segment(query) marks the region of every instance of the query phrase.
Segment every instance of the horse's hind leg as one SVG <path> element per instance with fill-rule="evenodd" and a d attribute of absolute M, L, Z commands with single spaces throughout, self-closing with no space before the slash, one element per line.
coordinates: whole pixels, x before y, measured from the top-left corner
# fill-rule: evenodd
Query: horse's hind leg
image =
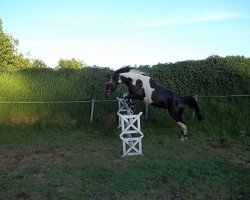
<path fill-rule="evenodd" d="M 178 112 L 173 112 L 173 110 L 169 110 L 169 112 L 171 116 L 177 123 L 181 128 L 181 136 L 180 140 L 182 141 L 187 140 L 187 127 L 185 123 L 182 118 L 183 109 L 179 109 Z"/>
<path fill-rule="evenodd" d="M 178 121 L 177 123 L 181 128 L 182 129 L 181 136 L 180 140 L 182 141 L 187 140 L 187 127 L 183 120 L 182 121 Z"/>

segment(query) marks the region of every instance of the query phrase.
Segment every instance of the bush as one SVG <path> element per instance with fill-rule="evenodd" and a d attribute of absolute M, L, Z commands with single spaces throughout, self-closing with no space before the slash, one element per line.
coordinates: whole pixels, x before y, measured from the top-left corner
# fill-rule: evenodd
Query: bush
<path fill-rule="evenodd" d="M 59 69 L 39 68 L 33 68 L 12 72 L 4 72 L 0 73 L 0 102 L 7 101 L 76 101 L 82 100 L 87 101 L 94 99 L 98 100 L 105 99 L 104 93 L 107 74 L 112 72 L 109 68 L 89 67 L 79 69 L 63 68 Z M 151 67 L 147 66 L 140 66 L 139 68 L 150 75 L 157 82 L 162 85 L 179 92 L 183 95 L 217 95 L 246 94 L 250 94 L 250 59 L 238 56 L 229 56 L 224 58 L 216 56 L 211 56 L 204 60 L 179 62 L 175 63 L 159 64 Z M 82 124 L 89 123 L 89 119 L 91 103 L 77 103 L 73 104 L 0 104 L 0 124 L 37 124 L 42 127 L 48 127 L 52 124 L 70 127 Z M 101 122 L 114 122 L 117 106 L 116 102 L 101 102 L 96 103 L 95 120 Z M 155 120 L 164 124 L 166 120 L 165 113 L 158 109 L 154 110 L 152 107 L 151 120 Z M 211 109 L 211 113 L 216 113 L 215 110 L 217 103 L 204 103 L 202 109 L 207 112 Z M 117 91 L 113 94 L 112 99 L 123 94 L 127 89 L 124 85 L 120 85 Z M 224 113 L 228 112 L 231 108 L 228 103 L 226 109 L 222 108 L 223 100 L 216 109 L 224 110 Z M 143 104 L 137 102 L 137 111 L 144 109 Z M 233 105 L 237 102 L 233 100 L 229 103 Z M 66 121 L 70 121 L 67 125 Z"/>

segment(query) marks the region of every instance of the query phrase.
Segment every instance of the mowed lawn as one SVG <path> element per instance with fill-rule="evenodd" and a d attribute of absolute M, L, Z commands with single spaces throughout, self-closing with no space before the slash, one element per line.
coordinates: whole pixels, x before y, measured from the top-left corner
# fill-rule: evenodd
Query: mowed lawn
<path fill-rule="evenodd" d="M 88 125 L 84 128 L 73 130 L 41 130 L 24 128 L 0 129 L 0 199 L 32 199 L 36 200 L 43 199 L 120 199 L 214 199 L 250 199 L 250 148 L 248 138 L 241 139 L 231 138 L 219 138 L 215 139 L 195 134 L 194 129 L 188 141 L 182 143 L 178 138 L 178 127 L 168 130 L 154 126 L 146 125 L 142 129 L 145 135 L 143 139 L 143 156 L 138 156 L 121 158 L 122 152 L 122 144 L 119 138 L 119 130 L 114 126 L 106 126 Z"/>

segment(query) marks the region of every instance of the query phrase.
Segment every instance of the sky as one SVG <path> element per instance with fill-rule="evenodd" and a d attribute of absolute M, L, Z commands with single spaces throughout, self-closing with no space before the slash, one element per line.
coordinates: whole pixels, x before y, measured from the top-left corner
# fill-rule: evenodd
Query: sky
<path fill-rule="evenodd" d="M 89 66 L 94 65 L 116 69 L 126 65 L 150 65 L 188 60 L 195 60 L 204 59 L 212 55 L 226 56 L 231 55 L 242 55 L 250 58 L 250 0 L 0 0 L 0 18 L 2 18 L 4 31 L 19 40 L 19 51 L 29 58 L 37 58 L 43 60 L 49 67 L 55 67 L 60 59 L 68 59 L 75 58 L 83 61 Z"/>

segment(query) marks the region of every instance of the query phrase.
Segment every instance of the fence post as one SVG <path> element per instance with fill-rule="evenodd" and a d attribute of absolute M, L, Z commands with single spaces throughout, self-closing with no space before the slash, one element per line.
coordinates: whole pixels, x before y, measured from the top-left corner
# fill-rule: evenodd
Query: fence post
<path fill-rule="evenodd" d="M 145 119 L 148 120 L 148 110 L 149 106 L 146 102 L 145 104 Z"/>
<path fill-rule="evenodd" d="M 91 106 L 91 112 L 90 119 L 90 123 L 93 123 L 94 107 L 95 105 L 95 101 L 93 98 L 92 100 L 91 103 L 92 101 Z"/>

